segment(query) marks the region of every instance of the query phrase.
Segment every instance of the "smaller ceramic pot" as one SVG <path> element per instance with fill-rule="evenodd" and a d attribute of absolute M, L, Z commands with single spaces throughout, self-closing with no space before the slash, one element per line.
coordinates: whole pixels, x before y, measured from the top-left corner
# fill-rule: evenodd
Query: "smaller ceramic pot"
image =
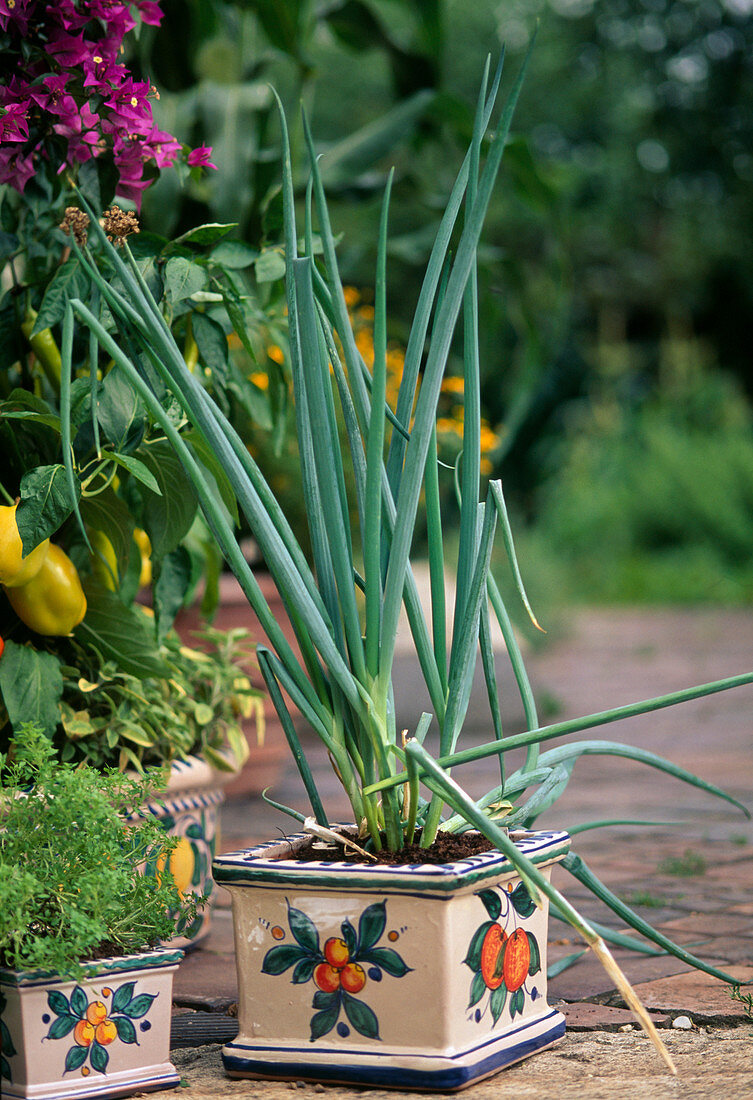
<path fill-rule="evenodd" d="M 165 946 L 189 950 L 206 937 L 210 929 L 211 910 L 216 894 L 211 868 L 216 849 L 219 826 L 219 809 L 225 797 L 224 786 L 236 773 L 220 771 L 200 757 L 192 756 L 172 764 L 167 790 L 158 797 L 145 803 L 140 816 L 152 815 L 158 820 L 168 834 L 180 838 L 170 858 L 170 868 L 179 890 L 208 896 L 208 902 L 189 927 L 185 928 Z"/>
<path fill-rule="evenodd" d="M 565 1033 L 565 1017 L 546 1003 L 547 904 L 538 910 L 507 858 L 497 849 L 445 865 L 390 866 L 322 861 L 300 862 L 290 856 L 309 838 L 299 834 L 215 859 L 215 879 L 231 893 L 239 987 L 239 1035 L 222 1052 L 226 1072 L 233 1077 L 305 1080 L 360 1086 L 449 1091 L 465 1087 L 559 1040 Z M 548 876 L 570 847 L 566 832 L 515 833 L 515 843 Z"/>
<path fill-rule="evenodd" d="M 169 1059 L 173 975 L 184 952 L 173 950 L 161 950 L 84 964 L 84 976 L 70 981 L 45 971 L 12 971 L 0 969 L 0 1075 L 2 1097 L 53 1100 L 77 1097 L 113 1097 L 173 1087 L 180 1079 Z"/>

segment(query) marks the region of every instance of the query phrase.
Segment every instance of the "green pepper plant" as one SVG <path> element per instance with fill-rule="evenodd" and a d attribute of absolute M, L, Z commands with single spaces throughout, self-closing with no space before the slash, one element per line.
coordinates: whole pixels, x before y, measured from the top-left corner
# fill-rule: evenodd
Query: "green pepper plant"
<path fill-rule="evenodd" d="M 509 833 L 512 827 L 529 827 L 564 789 L 580 754 L 618 751 L 734 803 L 729 795 L 650 752 L 593 741 L 574 741 L 544 752 L 545 741 L 753 681 L 753 672 L 565 723 L 542 726 L 507 609 L 488 567 L 497 526 L 527 607 L 500 482 L 490 481 L 481 498 L 478 327 L 476 257 L 485 213 L 505 147 L 525 65 L 490 131 L 502 66 L 490 81 L 488 64 L 476 112 L 473 140 L 453 187 L 431 254 L 409 337 L 396 408 L 385 401 L 387 310 L 386 261 L 391 178 L 383 202 L 376 273 L 373 371 L 366 368 L 352 335 L 316 153 L 307 129 L 311 176 L 301 232 L 296 223 L 291 166 L 282 111 L 286 278 L 298 448 L 312 551 L 311 565 L 299 548 L 277 499 L 221 409 L 191 375 L 129 249 L 107 251 L 100 271 L 93 256 L 80 250 L 80 259 L 117 322 L 116 338 L 88 305 L 72 297 L 65 308 L 63 374 L 69 370 L 68 349 L 75 319 L 85 323 L 139 400 L 146 416 L 161 426 L 198 494 L 208 524 L 266 632 L 269 644 L 258 647 L 258 660 L 305 784 L 317 827 L 328 828 L 328 818 L 285 701 L 283 690 L 327 747 L 333 767 L 349 798 L 360 835 L 372 849 L 432 844 L 438 829 L 477 828 L 508 856 L 538 902 L 544 893 L 612 967 L 604 941 L 518 851 Z M 462 329 L 466 430 L 455 476 L 460 500 L 460 527 L 453 631 L 445 637 L 444 557 L 435 411 L 457 328 Z M 247 519 L 289 614 L 301 653 L 298 659 L 268 607 L 189 443 L 182 438 L 159 398 L 170 393 L 215 459 Z M 423 744 L 432 716 L 425 714 L 405 744 L 394 705 L 391 680 L 400 608 L 404 606 L 439 730 L 439 754 L 435 758 Z M 525 710 L 527 731 L 508 737 L 501 727 L 490 634 L 490 614 L 494 613 L 504 636 Z M 463 750 L 459 746 L 477 652 L 483 666 L 495 739 L 487 745 Z M 486 756 L 499 757 L 501 776 L 492 793 L 477 802 L 468 796 L 449 772 L 458 764 Z M 422 501 L 429 546 L 431 621 L 421 611 L 409 555 Z M 565 865 L 622 915 L 666 950 L 730 980 L 651 930 L 614 898 L 575 858 Z M 507 750 L 526 746 L 526 764 L 509 774 L 503 766 Z M 356 523 L 349 524 L 348 483 L 354 485 Z M 339 417 L 346 427 L 347 448 L 340 445 Z M 419 797 L 422 783 L 431 797 Z"/>
<path fill-rule="evenodd" d="M 115 242 L 133 227 L 144 191 L 161 173 L 172 168 L 189 190 L 202 188 L 205 171 L 212 168 L 208 146 L 192 150 L 156 127 L 151 108 L 158 91 L 139 76 L 132 31 L 161 22 L 161 4 L 78 0 L 69 7 L 15 4 L 1 17 L 0 66 L 4 73 L 0 150 L 0 635 L 5 646 L 0 665 L 0 751 L 25 722 L 34 721 L 54 740 L 62 759 L 137 768 L 199 751 L 227 770 L 242 762 L 247 749 L 237 719 L 255 698 L 244 672 L 238 637 L 215 638 L 206 645 L 207 657 L 182 647 L 171 628 L 179 608 L 194 600 L 201 581 L 206 615 L 216 606 L 220 556 L 200 514 L 197 496 L 159 427 L 144 416 L 129 387 L 83 331 L 71 342 L 71 374 L 61 379 L 61 326 L 67 296 L 76 295 L 110 326 L 99 292 L 70 246 L 69 230 L 83 240 L 88 218 L 78 209 L 66 214 L 80 188 L 107 217 L 107 232 Z M 285 342 L 280 290 L 253 277 L 256 251 L 231 238 L 234 224 L 211 224 L 172 239 L 145 232 L 132 244 L 141 272 L 166 317 L 186 363 L 232 418 L 274 426 L 276 408 L 286 391 L 283 368 L 265 349 Z M 204 449 L 199 458 L 211 479 L 213 459 Z M 248 382 L 254 372 L 267 381 L 266 391 Z M 224 504 L 234 516 L 236 502 L 227 494 Z M 186 438 L 191 426 L 175 421 Z"/>

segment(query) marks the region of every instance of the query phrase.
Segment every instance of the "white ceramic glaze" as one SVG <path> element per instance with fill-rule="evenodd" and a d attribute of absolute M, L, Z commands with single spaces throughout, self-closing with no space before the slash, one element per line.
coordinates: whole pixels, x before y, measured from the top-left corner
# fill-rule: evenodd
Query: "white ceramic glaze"
<path fill-rule="evenodd" d="M 239 988 L 239 1036 L 223 1049 L 223 1061 L 230 1076 L 284 1078 L 447 1091 L 462 1088 L 558 1040 L 564 1033 L 564 1018 L 546 1002 L 547 910 L 536 910 L 526 890 L 506 858 L 498 850 L 447 865 L 392 867 L 325 862 L 301 863 L 284 857 L 305 838 L 296 836 L 215 859 L 214 876 L 232 895 Z M 569 848 L 568 834 L 539 832 L 517 836 L 516 841 L 546 875 Z"/>
<path fill-rule="evenodd" d="M 183 952 L 164 950 L 86 964 L 84 977 L 68 981 L 42 971 L 0 971 L 0 1013 L 2 1097 L 35 1100 L 60 1100 L 77 1097 L 115 1097 L 176 1086 L 180 1079 L 169 1059 L 173 975 Z"/>

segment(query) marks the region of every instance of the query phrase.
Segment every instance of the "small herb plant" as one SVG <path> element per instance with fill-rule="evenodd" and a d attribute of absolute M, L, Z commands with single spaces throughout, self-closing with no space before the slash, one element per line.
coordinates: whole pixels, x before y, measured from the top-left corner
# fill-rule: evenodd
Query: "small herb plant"
<path fill-rule="evenodd" d="M 175 839 L 167 837 L 155 818 L 141 818 L 127 825 L 126 815 L 136 813 L 146 797 L 153 792 L 158 773 L 147 778 L 131 779 L 116 771 L 103 772 L 83 764 L 77 766 L 60 762 L 47 738 L 36 728 L 27 724 L 14 739 L 7 754 L 0 754 L 0 965 L 13 970 L 40 969 L 75 976 L 81 972 L 81 963 L 88 959 L 132 954 L 154 946 L 194 919 L 203 899 L 179 892 L 167 867 Z M 157 873 L 142 874 L 145 865 Z"/>

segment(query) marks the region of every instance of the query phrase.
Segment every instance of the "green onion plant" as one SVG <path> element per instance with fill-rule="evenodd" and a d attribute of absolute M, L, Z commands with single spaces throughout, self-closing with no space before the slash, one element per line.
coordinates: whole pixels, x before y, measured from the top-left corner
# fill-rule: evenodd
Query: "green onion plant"
<path fill-rule="evenodd" d="M 373 849 L 432 844 L 438 829 L 477 828 L 505 852 L 539 901 L 542 893 L 601 951 L 603 940 L 514 846 L 509 827 L 529 828 L 565 789 L 577 759 L 587 753 L 610 753 L 638 760 L 738 805 L 731 796 L 650 752 L 599 740 L 570 740 L 544 751 L 546 741 L 753 681 L 751 673 L 555 725 L 541 725 L 512 622 L 489 567 L 495 534 L 501 535 L 521 598 L 529 612 L 499 480 L 482 487 L 479 439 L 480 426 L 477 248 L 529 57 L 497 115 L 502 62 L 493 77 L 487 64 L 477 105 L 472 141 L 455 181 L 429 258 L 406 349 L 404 372 L 395 409 L 386 405 L 387 293 L 386 263 L 391 177 L 386 186 L 380 222 L 375 286 L 374 365 L 369 371 L 356 346 L 338 268 L 335 241 L 311 135 L 304 124 L 310 159 L 310 180 L 301 222 L 295 206 L 286 124 L 282 109 L 284 239 L 289 332 L 301 476 L 312 550 L 307 561 L 272 490 L 223 413 L 187 366 L 126 244 L 116 251 L 95 223 L 103 258 L 97 263 L 86 247 L 77 251 L 116 327 L 75 298 L 67 302 L 62 382 L 70 372 L 70 335 L 77 318 L 134 389 L 150 418 L 161 426 L 194 484 L 209 527 L 267 634 L 268 643 L 258 647 L 259 663 L 301 774 L 318 827 L 328 827 L 328 817 L 286 703 L 286 695 L 324 744 L 350 802 L 359 833 Z M 464 441 L 455 475 L 461 511 L 452 637 L 445 637 L 445 567 L 435 421 L 443 374 L 455 341 L 462 347 L 465 402 Z M 439 733 L 439 757 L 433 758 L 423 743 L 432 716 L 425 714 L 405 743 L 394 705 L 392 678 L 399 618 L 404 607 Z M 296 655 L 270 610 L 238 545 L 222 496 L 230 492 L 243 512 L 286 607 L 301 654 Z M 502 630 L 524 708 L 527 730 L 509 737 L 501 727 L 489 620 L 493 614 Z M 481 658 L 494 736 L 487 745 L 463 750 L 461 737 L 476 661 Z M 631 924 L 665 949 L 726 978 L 654 932 L 624 906 L 573 855 L 565 866 Z M 458 785 L 450 770 L 488 755 L 500 761 L 500 781 L 486 797 L 475 801 Z M 430 620 L 422 611 L 409 556 L 421 506 L 425 511 L 431 584 Z M 188 422 L 214 456 L 212 482 L 180 428 Z M 528 750 L 523 766 L 507 774 L 504 754 L 523 745 Z"/>

